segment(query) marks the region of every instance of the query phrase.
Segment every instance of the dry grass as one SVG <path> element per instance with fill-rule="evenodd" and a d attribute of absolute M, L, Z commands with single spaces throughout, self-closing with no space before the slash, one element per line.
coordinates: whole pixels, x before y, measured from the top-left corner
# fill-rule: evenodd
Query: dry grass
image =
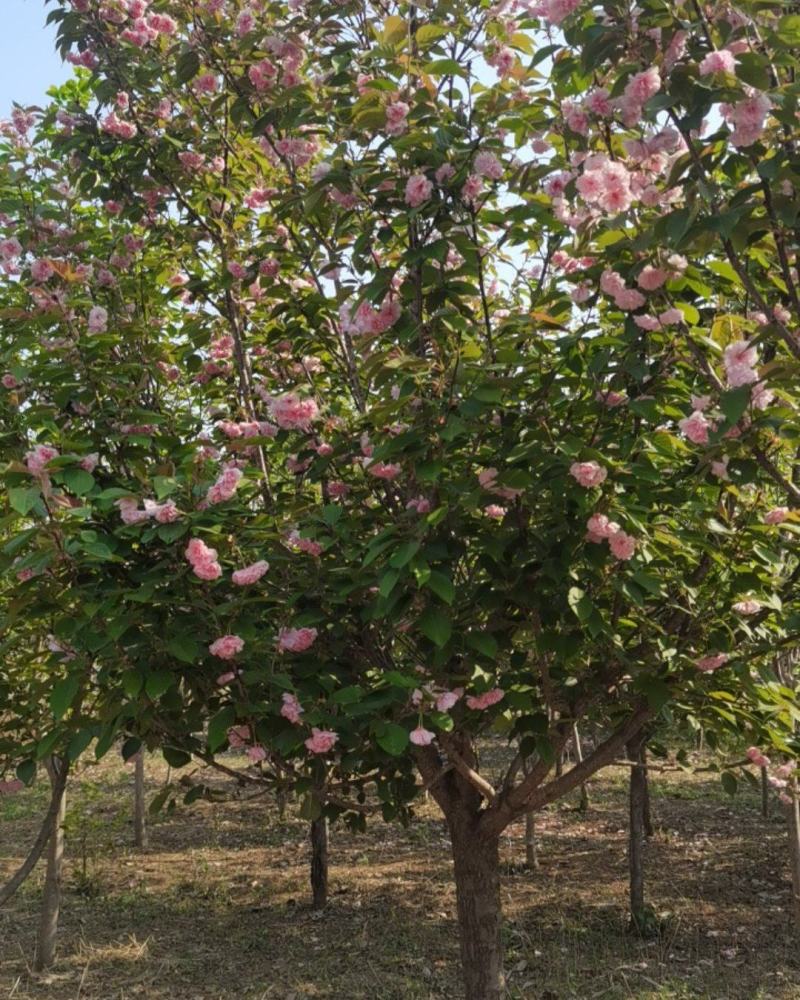
<path fill-rule="evenodd" d="M 30 971 L 41 871 L 0 916 L 0 997 L 28 1000 L 452 1000 L 460 996 L 453 892 L 444 826 L 432 806 L 424 806 L 408 831 L 376 821 L 364 838 L 335 829 L 331 847 L 332 902 L 321 916 L 308 909 L 306 824 L 290 816 L 280 822 L 266 801 L 222 805 L 196 804 L 153 822 L 147 852 L 131 851 L 128 809 L 132 776 L 124 766 L 105 762 L 74 782 L 71 854 L 63 903 L 59 964 L 52 974 L 37 978 Z M 625 774 L 612 771 L 592 784 L 592 809 L 583 817 L 567 802 L 538 821 L 542 867 L 535 875 L 521 870 L 523 825 L 512 828 L 504 839 L 503 897 L 510 997 L 549 1000 L 689 1000 L 799 1000 L 800 958 L 790 924 L 786 840 L 781 816 L 763 820 L 750 793 L 728 800 L 714 781 L 671 777 L 653 781 L 654 815 L 659 829 L 649 848 L 648 894 L 663 920 L 658 938 L 646 942 L 626 934 Z M 43 788 L 0 804 L 0 872 L 8 872 L 25 851 L 43 804 Z M 165 776 L 154 758 L 147 764 L 153 792 Z"/>

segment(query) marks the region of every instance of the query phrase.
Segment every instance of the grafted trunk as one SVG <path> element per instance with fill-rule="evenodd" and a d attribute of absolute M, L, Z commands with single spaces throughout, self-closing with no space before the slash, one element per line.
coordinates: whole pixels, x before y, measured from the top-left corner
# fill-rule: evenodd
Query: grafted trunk
<path fill-rule="evenodd" d="M 451 821 L 450 826 L 456 888 L 461 956 L 466 1000 L 500 1000 L 503 992 L 502 953 L 500 936 L 501 916 L 499 890 L 499 841 L 495 839 L 481 839 L 477 835 L 472 824 Z"/>
<path fill-rule="evenodd" d="M 312 905 L 315 910 L 323 909 L 326 905 L 328 900 L 328 820 L 323 816 L 311 822 L 310 827 L 311 856 L 310 877 L 312 892 Z"/>
<path fill-rule="evenodd" d="M 525 813 L 525 845 L 526 867 L 531 870 L 538 869 L 539 865 L 535 826 L 535 812 L 531 810 Z"/>
<path fill-rule="evenodd" d="M 64 824 L 66 808 L 66 789 L 61 789 L 57 812 L 53 819 L 53 825 L 47 848 L 47 867 L 42 898 L 34 964 L 34 968 L 38 973 L 52 966 L 55 959 L 58 921 L 60 907 L 64 844 Z M 59 785 L 59 770 L 66 765 L 54 756 L 47 762 L 47 771 L 53 793 L 57 792 Z"/>
<path fill-rule="evenodd" d="M 627 744 L 628 759 L 641 765 L 631 767 L 629 793 L 629 893 L 630 899 L 631 929 L 643 932 L 648 925 L 644 894 L 645 829 L 644 822 L 645 809 L 646 781 L 642 757 L 644 737 L 638 736 Z"/>
<path fill-rule="evenodd" d="M 795 933 L 800 935 L 800 800 L 798 800 L 798 784 L 797 779 L 792 779 L 792 802 L 786 807 L 789 839 L 789 850 L 792 884 L 792 908 Z"/>
<path fill-rule="evenodd" d="M 141 749 L 135 758 L 134 767 L 134 844 L 136 848 L 143 849 L 147 847 L 146 806 L 145 787 L 144 749 Z"/>

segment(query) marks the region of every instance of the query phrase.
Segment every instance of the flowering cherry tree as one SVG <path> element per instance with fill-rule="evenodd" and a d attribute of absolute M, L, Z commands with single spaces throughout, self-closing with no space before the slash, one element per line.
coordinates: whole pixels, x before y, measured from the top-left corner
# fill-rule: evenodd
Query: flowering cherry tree
<path fill-rule="evenodd" d="M 172 764 L 238 745 L 277 782 L 306 794 L 309 816 L 345 814 L 358 826 L 365 786 L 374 786 L 386 820 L 405 815 L 421 780 L 444 812 L 452 842 L 467 998 L 493 1000 L 502 993 L 497 843 L 510 823 L 568 792 L 610 761 L 674 699 L 732 727 L 758 724 L 759 734 L 789 753 L 793 694 L 767 671 L 775 646 L 797 641 L 798 430 L 797 113 L 791 66 L 800 17 L 764 3 L 706 7 L 694 2 L 367 3 L 362 0 L 56 0 L 51 15 L 76 74 L 45 110 L 17 108 L 3 130 L 0 254 L 3 268 L 3 419 L 8 495 L 3 602 L 26 626 L 8 639 L 9 655 L 24 662 L 30 642 L 51 644 L 27 669 L 47 689 L 55 721 L 39 739 L 10 743 L 5 756 L 28 763 L 58 749 L 107 751 L 120 733 L 163 747 Z M 563 775 L 551 771 L 577 720 L 599 712 L 607 722 L 605 738 Z M 476 740 L 488 730 L 511 736 L 521 749 L 499 781 L 482 774 Z M 4 716 L 17 713 L 14 687 L 1 688 Z"/>

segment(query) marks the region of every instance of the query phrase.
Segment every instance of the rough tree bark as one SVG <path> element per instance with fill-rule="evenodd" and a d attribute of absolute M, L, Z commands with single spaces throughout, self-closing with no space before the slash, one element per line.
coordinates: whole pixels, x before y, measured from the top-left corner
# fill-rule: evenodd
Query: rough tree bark
<path fill-rule="evenodd" d="M 310 823 L 311 860 L 310 867 L 310 877 L 312 893 L 312 905 L 314 910 L 321 910 L 327 905 L 328 897 L 328 822 L 326 817 L 322 816 Z"/>
<path fill-rule="evenodd" d="M 57 811 L 52 822 L 52 828 L 47 849 L 47 867 L 42 899 L 34 963 L 35 971 L 40 972 L 52 966 L 55 960 L 58 921 L 59 917 L 64 846 L 64 823 L 66 807 L 66 789 L 59 781 L 60 771 L 67 765 L 57 757 L 51 757 L 47 763 L 47 770 L 53 792 L 61 788 Z"/>
<path fill-rule="evenodd" d="M 144 749 L 141 749 L 136 755 L 134 765 L 134 844 L 136 848 L 143 849 L 147 847 L 146 806 L 145 787 Z"/>
<path fill-rule="evenodd" d="M 577 722 L 573 723 L 573 741 L 576 763 L 583 763 L 582 744 Z M 585 812 L 588 810 L 590 803 L 587 783 L 583 782 L 580 786 L 579 812 Z"/>
<path fill-rule="evenodd" d="M 761 791 L 761 814 L 764 818 L 768 818 L 769 814 L 769 795 L 768 772 L 766 767 L 760 767 Z"/>
<path fill-rule="evenodd" d="M 647 917 L 644 892 L 645 834 L 645 813 L 647 788 L 643 754 L 645 739 L 644 734 L 639 734 L 627 744 L 628 759 L 638 763 L 630 768 L 629 801 L 629 870 L 630 928 L 642 933 L 647 927 Z"/>
<path fill-rule="evenodd" d="M 536 870 L 539 866 L 535 827 L 535 811 L 528 811 L 525 815 L 525 861 L 526 867 L 530 870 Z"/>
<path fill-rule="evenodd" d="M 456 890 L 462 966 L 467 1000 L 500 1000 L 503 992 L 502 953 L 500 933 L 501 915 L 499 892 L 499 842 L 496 838 L 486 839 L 480 837 L 466 810 L 461 814 L 449 818 Z"/>

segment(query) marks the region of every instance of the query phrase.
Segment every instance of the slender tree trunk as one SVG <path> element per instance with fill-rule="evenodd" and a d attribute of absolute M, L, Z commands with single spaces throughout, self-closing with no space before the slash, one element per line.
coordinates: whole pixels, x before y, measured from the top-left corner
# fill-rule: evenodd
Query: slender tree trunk
<path fill-rule="evenodd" d="M 145 786 L 144 748 L 142 748 L 135 757 L 134 784 L 134 844 L 136 848 L 143 849 L 147 847 L 146 805 Z"/>
<path fill-rule="evenodd" d="M 310 823 L 311 860 L 310 869 L 310 877 L 312 892 L 312 905 L 315 910 L 323 909 L 326 905 L 328 900 L 328 821 L 326 817 L 322 816 Z"/>
<path fill-rule="evenodd" d="M 526 867 L 530 870 L 536 870 L 539 866 L 536 836 L 535 829 L 535 811 L 528 811 L 525 815 L 525 847 Z"/>
<path fill-rule="evenodd" d="M 456 890 L 462 966 L 466 1000 L 500 1000 L 503 992 L 502 953 L 500 934 L 501 916 L 499 890 L 499 841 L 495 839 L 487 840 L 478 838 L 471 823 L 459 820 L 450 823 Z"/>
<path fill-rule="evenodd" d="M 630 898 L 631 930 L 643 931 L 646 927 L 646 916 L 644 892 L 644 866 L 645 840 L 644 817 L 646 786 L 646 778 L 643 766 L 632 766 L 630 773 L 629 798 L 629 889 Z M 643 736 L 639 735 L 628 743 L 627 748 L 629 760 L 638 762 L 642 761 Z"/>
<path fill-rule="evenodd" d="M 642 772 L 644 788 L 643 819 L 643 823 L 644 833 L 647 838 L 652 838 L 654 834 L 654 828 L 652 819 L 649 774 L 646 766 L 647 758 L 647 747 L 646 741 L 641 744 L 640 759 L 643 766 Z"/>
<path fill-rule="evenodd" d="M 577 722 L 573 724 L 573 740 L 576 762 L 580 764 L 583 760 L 582 744 Z M 580 787 L 579 812 L 586 812 L 590 804 L 588 790 L 588 785 L 584 782 Z"/>
<path fill-rule="evenodd" d="M 64 825 L 66 806 L 66 789 L 61 792 L 57 813 L 53 820 L 53 828 L 47 845 L 47 868 L 42 899 L 34 965 L 35 971 L 40 972 L 52 966 L 55 959 L 58 923 L 61 894 L 61 886 L 64 846 Z M 59 770 L 66 764 L 55 757 L 51 757 L 46 766 L 52 789 L 56 790 L 58 786 Z"/>
<path fill-rule="evenodd" d="M 764 818 L 768 818 L 769 814 L 769 795 L 768 772 L 766 767 L 760 767 L 761 789 L 761 814 Z"/>
<path fill-rule="evenodd" d="M 800 801 L 798 797 L 798 782 L 795 777 L 792 781 L 792 802 L 787 808 L 787 814 L 792 884 L 792 908 L 794 920 L 795 933 L 800 934 Z"/>

